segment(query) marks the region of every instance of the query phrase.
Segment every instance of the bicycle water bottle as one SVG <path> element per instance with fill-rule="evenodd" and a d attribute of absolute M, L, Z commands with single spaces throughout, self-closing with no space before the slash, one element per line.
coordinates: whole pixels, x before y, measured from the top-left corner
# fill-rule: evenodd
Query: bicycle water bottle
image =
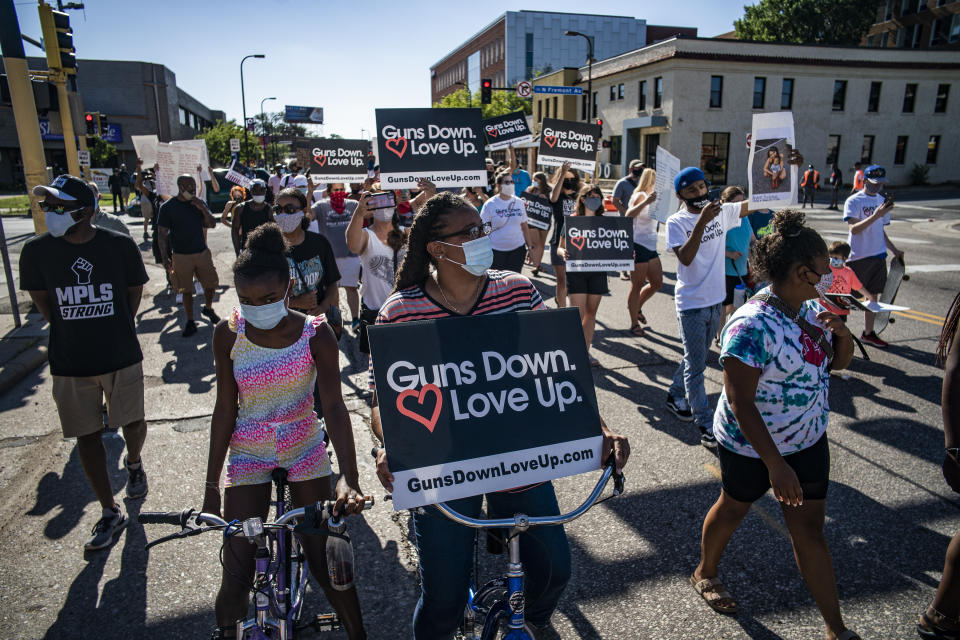
<path fill-rule="evenodd" d="M 326 546 L 326 554 L 328 574 L 331 586 L 336 590 L 344 591 L 352 587 L 354 582 L 354 556 L 351 542 L 346 534 L 346 525 L 342 516 L 335 518 L 331 517 L 328 521 L 327 527 L 330 532 L 337 535 L 328 536 Z"/>

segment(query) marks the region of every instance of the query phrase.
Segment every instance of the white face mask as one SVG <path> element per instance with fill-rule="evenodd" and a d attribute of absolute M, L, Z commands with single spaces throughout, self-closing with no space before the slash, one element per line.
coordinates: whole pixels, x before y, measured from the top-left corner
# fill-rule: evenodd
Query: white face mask
<path fill-rule="evenodd" d="M 70 229 L 79 222 L 74 220 L 71 214 L 81 209 L 77 209 L 72 211 L 66 211 L 61 214 L 50 211 L 45 213 L 45 219 L 46 225 L 51 235 L 55 237 L 63 237 Z"/>
<path fill-rule="evenodd" d="M 284 213 L 278 213 L 274 215 L 275 221 L 283 233 L 292 233 L 299 227 L 304 216 L 304 211 L 299 211 L 297 212 L 288 214 Z"/>
<path fill-rule="evenodd" d="M 820 281 L 815 285 L 815 287 L 820 297 L 824 297 L 828 292 L 833 283 L 834 276 L 832 271 L 820 277 Z"/>
<path fill-rule="evenodd" d="M 264 305 L 257 306 L 240 304 L 241 313 L 245 321 L 257 328 L 263 330 L 269 330 L 277 326 L 282 319 L 288 314 L 285 298 L 276 302 Z"/>
<path fill-rule="evenodd" d="M 513 196 L 515 192 L 515 184 L 502 184 L 500 187 L 500 194 L 506 196 Z"/>
<path fill-rule="evenodd" d="M 376 209 L 373 213 L 375 220 L 383 222 L 388 222 L 392 221 L 394 215 L 395 209 L 393 208 L 388 208 L 384 209 Z"/>
<path fill-rule="evenodd" d="M 265 194 L 263 195 L 254 195 L 252 196 L 252 200 L 256 203 L 263 203 L 265 200 Z"/>

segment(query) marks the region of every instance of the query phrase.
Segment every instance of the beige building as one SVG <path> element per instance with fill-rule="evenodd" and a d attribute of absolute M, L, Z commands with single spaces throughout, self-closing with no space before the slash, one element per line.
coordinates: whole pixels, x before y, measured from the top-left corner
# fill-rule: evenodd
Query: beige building
<path fill-rule="evenodd" d="M 906 184 L 914 165 L 928 166 L 931 183 L 960 179 L 960 86 L 960 52 L 753 43 L 722 39 L 676 38 L 593 63 L 593 92 L 608 147 L 600 150 L 601 177 L 619 177 L 623 164 L 638 156 L 652 166 L 657 144 L 679 157 L 684 165 L 700 165 L 715 185 L 745 183 L 747 168 L 746 140 L 754 113 L 788 110 L 794 113 L 798 149 L 822 172 L 835 155 L 849 183 L 854 161 L 884 164 L 892 184 Z M 586 66 L 579 69 L 579 80 L 563 83 L 587 86 Z M 535 101 L 533 119 L 535 128 L 546 114 L 537 112 Z"/>

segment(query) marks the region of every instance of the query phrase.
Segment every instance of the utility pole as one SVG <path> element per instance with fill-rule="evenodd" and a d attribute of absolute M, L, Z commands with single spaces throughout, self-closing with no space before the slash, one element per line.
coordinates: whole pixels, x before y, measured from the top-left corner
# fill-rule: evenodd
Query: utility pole
<path fill-rule="evenodd" d="M 36 234 L 47 231 L 44 216 L 39 208 L 39 199 L 32 195 L 32 186 L 47 184 L 46 164 L 34 97 L 14 4 L 14 0 L 0 0 L 0 44 L 9 87 L 16 126 L 24 169 L 24 176 L 30 201 L 33 220 Z"/>

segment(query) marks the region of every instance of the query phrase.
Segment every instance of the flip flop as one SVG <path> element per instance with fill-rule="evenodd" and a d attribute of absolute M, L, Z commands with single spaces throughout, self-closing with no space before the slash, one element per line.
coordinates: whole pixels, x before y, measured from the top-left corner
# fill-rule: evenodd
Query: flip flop
<path fill-rule="evenodd" d="M 643 326 L 642 328 L 639 324 L 635 324 L 627 331 L 631 334 L 638 337 L 642 337 L 645 336 Z"/>
<path fill-rule="evenodd" d="M 691 584 L 697 592 L 706 602 L 710 607 L 719 613 L 727 615 L 732 615 L 736 614 L 738 610 L 737 605 L 718 578 L 698 580 L 692 574 L 689 580 Z"/>
<path fill-rule="evenodd" d="M 960 630 L 952 630 L 944 628 L 939 625 L 923 611 L 917 624 L 917 631 L 920 637 L 931 640 L 960 640 Z"/>

